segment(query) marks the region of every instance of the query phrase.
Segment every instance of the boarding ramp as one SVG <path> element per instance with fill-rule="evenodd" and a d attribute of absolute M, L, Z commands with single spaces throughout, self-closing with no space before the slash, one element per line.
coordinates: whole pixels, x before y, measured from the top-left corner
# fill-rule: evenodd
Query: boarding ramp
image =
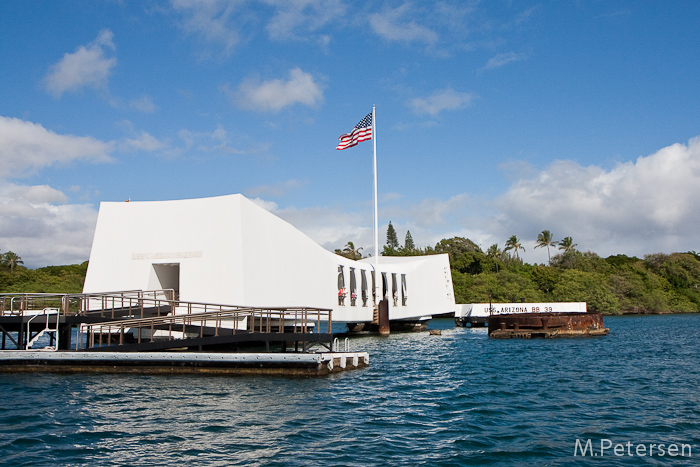
<path fill-rule="evenodd" d="M 0 318 L 13 317 L 32 316 L 45 309 L 59 309 L 61 314 L 67 316 L 87 316 L 114 319 L 125 317 L 143 317 L 153 314 L 168 314 L 174 302 L 175 291 L 171 289 L 149 291 L 135 290 L 88 294 L 23 293 L 16 293 L 0 294 Z"/>
<path fill-rule="evenodd" d="M 260 344 L 269 350 L 270 344 L 275 343 L 283 345 L 293 342 L 296 350 L 306 351 L 313 344 L 323 343 L 330 350 L 333 338 L 332 329 L 331 310 L 305 307 L 267 308 L 241 307 L 189 302 L 181 302 L 172 315 L 132 319 L 125 319 L 81 325 L 75 350 L 100 351 L 110 350 L 121 351 L 148 351 L 184 348 L 201 351 L 206 347 L 213 347 Z"/>
<path fill-rule="evenodd" d="M 93 351 L 97 349 L 115 351 L 140 351 L 190 348 L 196 350 L 257 345 L 269 350 L 270 345 L 280 345 L 285 351 L 288 344 L 293 344 L 295 350 L 307 351 L 311 345 L 320 344 L 329 349 L 333 346 L 331 310 L 307 307 L 249 307 L 176 300 L 175 292 L 171 289 L 147 291 L 136 290 L 90 294 L 0 294 L 0 332 L 3 351 L 8 340 L 18 349 L 27 349 L 46 333 L 50 334 L 52 349 Z M 50 314 L 44 310 L 56 310 Z"/>

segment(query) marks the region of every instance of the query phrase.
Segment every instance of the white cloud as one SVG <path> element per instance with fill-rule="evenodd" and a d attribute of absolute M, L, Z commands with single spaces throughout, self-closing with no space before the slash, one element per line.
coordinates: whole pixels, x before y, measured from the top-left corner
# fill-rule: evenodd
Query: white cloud
<path fill-rule="evenodd" d="M 60 135 L 46 129 L 41 125 L 14 118 L 0 116 L 0 180 L 10 177 L 19 177 L 38 169 L 56 164 L 64 164 L 78 160 L 84 160 L 94 162 L 106 162 L 111 160 L 109 153 L 114 149 L 114 144 L 110 142 L 104 142 L 91 137 L 84 137 L 69 135 Z"/>
<path fill-rule="evenodd" d="M 316 82 L 311 74 L 304 72 L 299 68 L 290 69 L 288 80 L 277 79 L 260 82 L 254 79 L 247 79 L 241 84 L 236 92 L 232 92 L 226 85 L 220 89 L 236 102 L 240 107 L 261 112 L 277 112 L 285 107 L 300 103 L 309 107 L 319 105 L 323 100 L 323 94 L 322 85 Z"/>
<path fill-rule="evenodd" d="M 153 136 L 143 130 L 136 138 L 127 138 L 123 141 L 122 148 L 127 149 L 152 152 L 164 149 L 167 145 Z"/>
<path fill-rule="evenodd" d="M 88 259 L 97 213 L 92 205 L 67 204 L 68 198 L 63 192 L 47 185 L 24 186 L 8 182 L 7 178 L 16 178 L 56 164 L 64 164 L 76 161 L 105 162 L 112 160 L 109 155 L 114 148 L 114 143 L 106 143 L 93 138 L 57 134 L 46 129 L 41 125 L 14 118 L 0 117 L 0 250 L 5 251 L 11 250 L 20 255 L 26 267 L 37 267 L 53 264 L 70 264 L 82 262 Z"/>
<path fill-rule="evenodd" d="M 447 89 L 435 91 L 431 96 L 411 99 L 407 105 L 412 108 L 415 113 L 420 115 L 427 114 L 434 117 L 441 112 L 447 110 L 458 110 L 467 107 L 474 100 L 475 96 L 470 93 L 454 91 L 452 88 L 445 88 Z"/>
<path fill-rule="evenodd" d="M 317 30 L 335 18 L 342 18 L 346 12 L 346 8 L 340 0 L 299 0 L 295 1 L 283 0 L 265 0 L 268 4 L 272 5 L 277 9 L 266 27 L 270 37 L 275 40 L 292 39 L 297 39 Z M 328 40 L 322 35 L 319 39 L 321 43 Z"/>
<path fill-rule="evenodd" d="M 154 113 L 157 108 L 153 102 L 150 96 L 142 96 L 141 98 L 132 100 L 129 104 L 130 107 L 144 113 Z"/>
<path fill-rule="evenodd" d="M 296 180 L 287 180 L 274 185 L 263 185 L 250 188 L 246 190 L 246 195 L 255 197 L 266 196 L 283 196 L 294 190 L 300 188 L 307 183 Z"/>
<path fill-rule="evenodd" d="M 513 62 L 526 60 L 529 56 L 525 53 L 521 53 L 510 52 L 499 54 L 491 58 L 480 70 L 481 71 L 498 68 L 506 65 Z"/>
<path fill-rule="evenodd" d="M 66 53 L 60 61 L 50 67 L 48 74 L 44 77 L 44 84 L 46 91 L 58 99 L 67 91 L 74 91 L 84 87 L 91 87 L 97 89 L 106 88 L 111 70 L 116 64 L 116 58 L 105 56 L 108 49 L 114 51 L 113 34 L 110 30 L 106 29 L 101 31 L 96 40 L 86 46 L 79 46 L 74 53 Z"/>
<path fill-rule="evenodd" d="M 97 212 L 92 205 L 64 204 L 67 198 L 63 193 L 47 186 L 20 186 L 3 182 L 0 189 L 0 249 L 13 251 L 22 257 L 25 266 L 32 268 L 44 266 L 81 263 L 88 259 L 97 216 Z"/>
<path fill-rule="evenodd" d="M 419 228 L 426 229 L 437 228 L 441 226 L 449 225 L 449 220 L 465 212 L 470 203 L 469 196 L 465 194 L 461 194 L 452 197 L 445 201 L 434 199 L 426 199 L 421 201 L 417 204 L 410 207 L 407 216 L 413 220 L 412 224 Z"/>
<path fill-rule="evenodd" d="M 509 233 L 534 240 L 536 234 L 546 229 L 552 231 L 556 238 L 571 236 L 581 249 L 594 251 L 605 256 L 619 253 L 637 255 L 659 252 L 685 251 L 698 248 L 700 223 L 700 137 L 695 137 L 687 145 L 677 144 L 666 147 L 651 155 L 642 157 L 633 162 L 621 163 L 609 171 L 596 166 L 583 167 L 573 161 L 555 161 L 546 169 L 529 178 L 518 181 L 496 203 L 503 217 L 499 230 L 502 235 Z"/>
<path fill-rule="evenodd" d="M 343 247 L 349 240 L 363 247 L 363 254 L 371 254 L 373 249 L 372 213 L 369 209 L 366 213 L 360 212 L 349 212 L 343 209 L 323 206 L 304 208 L 289 207 L 281 209 L 274 203 L 266 203 L 259 199 L 257 203 L 279 217 L 285 220 L 304 233 L 323 247 L 331 251 Z"/>
<path fill-rule="evenodd" d="M 3 182 L 2 192 L 6 199 L 22 199 L 32 203 L 56 203 L 60 204 L 65 203 L 68 199 L 64 193 L 47 185 L 37 185 L 33 186 L 17 185 L 7 182 Z"/>
<path fill-rule="evenodd" d="M 252 202 L 266 210 L 270 212 L 273 212 L 279 209 L 278 204 L 272 201 L 268 201 L 260 198 L 254 198 L 249 200 L 253 201 Z"/>
<path fill-rule="evenodd" d="M 438 34 L 430 28 L 416 23 L 416 21 L 407 18 L 414 15 L 411 5 L 409 3 L 405 3 L 396 9 L 386 8 L 380 13 L 376 13 L 369 15 L 370 26 L 375 33 L 387 40 L 401 42 L 420 42 L 430 45 L 435 44 L 438 39 Z"/>
<path fill-rule="evenodd" d="M 216 129 L 211 132 L 193 132 L 184 128 L 178 132 L 178 136 L 183 142 L 185 146 L 182 151 L 188 151 L 194 148 L 201 152 L 222 152 L 232 154 L 244 154 L 245 152 L 229 145 L 228 142 L 229 138 L 227 133 L 223 126 L 218 125 Z"/>
<path fill-rule="evenodd" d="M 309 40 L 322 46 L 330 41 L 328 35 L 316 32 L 335 19 L 345 19 L 347 8 L 341 0 L 261 0 L 257 2 L 251 2 L 231 0 L 171 0 L 172 9 L 183 18 L 180 25 L 185 32 L 199 36 L 206 44 L 221 48 L 222 55 L 230 56 L 237 47 L 254 35 L 257 30 L 257 25 L 267 23 L 265 28 L 271 40 Z M 205 50 L 201 52 L 205 56 L 211 55 L 212 50 Z M 260 8 L 259 3 L 264 3 L 267 8 Z"/>
<path fill-rule="evenodd" d="M 206 42 L 218 44 L 222 47 L 225 55 L 230 55 L 241 40 L 240 35 L 236 29 L 229 25 L 230 19 L 237 10 L 244 2 L 216 0 L 172 0 L 171 3 L 174 9 L 182 14 L 184 19 L 181 27 L 187 32 L 201 35 Z"/>
<path fill-rule="evenodd" d="M 3 187 L 2 191 L 6 199 L 22 199 L 32 203 L 55 203 L 62 204 L 67 201 L 66 195 L 62 192 L 46 185 L 31 186 L 17 185 L 3 181 Z"/>

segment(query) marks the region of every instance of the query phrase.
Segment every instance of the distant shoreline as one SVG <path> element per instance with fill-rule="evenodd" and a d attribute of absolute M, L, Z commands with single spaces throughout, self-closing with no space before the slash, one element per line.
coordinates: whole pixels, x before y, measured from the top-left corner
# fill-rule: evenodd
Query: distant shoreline
<path fill-rule="evenodd" d="M 649 311 L 645 312 L 633 311 L 622 311 L 619 313 L 601 313 L 605 316 L 639 316 L 662 315 L 677 315 L 696 314 L 700 314 L 699 312 L 695 312 L 693 311 L 689 312 L 667 311 Z"/>

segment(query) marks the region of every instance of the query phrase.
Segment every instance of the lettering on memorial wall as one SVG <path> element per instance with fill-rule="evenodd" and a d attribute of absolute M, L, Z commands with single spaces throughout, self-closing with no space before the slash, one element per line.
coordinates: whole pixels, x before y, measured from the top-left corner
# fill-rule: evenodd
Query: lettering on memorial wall
<path fill-rule="evenodd" d="M 132 260 L 150 260 L 173 259 L 198 258 L 202 258 L 203 252 L 201 251 L 186 251 L 184 252 L 163 252 L 141 253 L 132 253 Z"/>

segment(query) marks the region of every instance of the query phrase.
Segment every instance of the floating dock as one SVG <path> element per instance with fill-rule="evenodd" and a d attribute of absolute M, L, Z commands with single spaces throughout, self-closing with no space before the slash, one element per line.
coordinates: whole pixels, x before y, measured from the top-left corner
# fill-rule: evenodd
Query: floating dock
<path fill-rule="evenodd" d="M 206 374 L 238 375 L 261 374 L 304 376 L 324 375 L 342 371 L 367 367 L 369 363 L 369 354 L 364 352 L 276 353 L 231 353 L 197 352 L 146 352 L 132 353 L 114 352 L 44 351 L 40 350 L 18 351 L 0 351 L 0 372 L 42 372 L 75 373 Z"/>
<path fill-rule="evenodd" d="M 350 352 L 348 338 L 341 344 L 332 330 L 331 310 L 309 307 L 259 308 L 179 301 L 172 290 L 114 292 L 99 294 L 0 294 L 0 372 L 37 371 L 71 372 L 149 373 L 268 374 L 319 375 L 369 366 L 369 355 L 365 352 Z"/>

